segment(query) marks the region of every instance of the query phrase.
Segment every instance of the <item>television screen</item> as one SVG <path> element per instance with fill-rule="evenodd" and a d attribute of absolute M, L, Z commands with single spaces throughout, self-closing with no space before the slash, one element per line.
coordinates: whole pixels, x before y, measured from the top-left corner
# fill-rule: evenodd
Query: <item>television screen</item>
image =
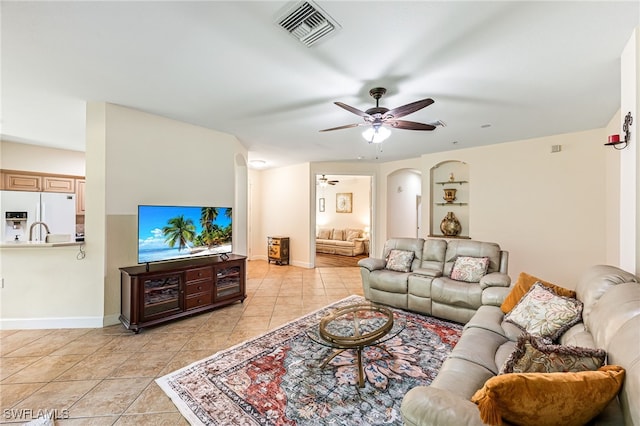
<path fill-rule="evenodd" d="M 208 255 L 214 255 L 232 252 L 232 208 L 228 207 L 163 206 L 153 205 L 138 205 L 138 263 L 144 263 Z"/>

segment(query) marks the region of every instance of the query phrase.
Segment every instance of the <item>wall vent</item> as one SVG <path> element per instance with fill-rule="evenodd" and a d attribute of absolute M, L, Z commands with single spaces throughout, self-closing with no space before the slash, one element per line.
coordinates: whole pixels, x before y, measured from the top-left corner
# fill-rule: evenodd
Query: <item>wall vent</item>
<path fill-rule="evenodd" d="M 307 0 L 296 4 L 277 20 L 278 25 L 306 46 L 309 47 L 329 37 L 341 28 L 339 24 L 316 5 L 312 2 Z"/>

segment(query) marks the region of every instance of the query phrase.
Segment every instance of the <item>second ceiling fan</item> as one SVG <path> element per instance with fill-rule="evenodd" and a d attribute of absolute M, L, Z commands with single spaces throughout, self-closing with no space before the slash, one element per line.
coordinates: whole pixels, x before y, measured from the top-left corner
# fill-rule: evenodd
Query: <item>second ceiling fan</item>
<path fill-rule="evenodd" d="M 428 106 L 434 103 L 433 99 L 428 98 L 417 101 L 392 109 L 379 106 L 379 100 L 386 92 L 386 88 L 378 87 L 370 90 L 369 94 L 376 100 L 376 106 L 365 111 L 362 111 L 358 109 L 340 102 L 333 102 L 338 106 L 363 118 L 365 122 L 351 124 L 320 130 L 322 132 L 344 129 L 363 126 L 371 126 L 370 142 L 377 142 L 376 137 L 384 127 L 388 127 L 409 130 L 433 130 L 437 127 L 435 125 L 398 119 Z M 364 139 L 370 139 L 366 135 Z"/>

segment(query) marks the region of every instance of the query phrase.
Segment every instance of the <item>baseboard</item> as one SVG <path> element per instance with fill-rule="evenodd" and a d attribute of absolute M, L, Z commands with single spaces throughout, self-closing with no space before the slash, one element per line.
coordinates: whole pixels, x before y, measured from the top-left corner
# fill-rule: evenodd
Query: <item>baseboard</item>
<path fill-rule="evenodd" d="M 72 328 L 103 328 L 103 317 L 73 317 L 71 318 L 32 318 L 0 319 L 0 330 L 29 329 L 49 329 Z"/>

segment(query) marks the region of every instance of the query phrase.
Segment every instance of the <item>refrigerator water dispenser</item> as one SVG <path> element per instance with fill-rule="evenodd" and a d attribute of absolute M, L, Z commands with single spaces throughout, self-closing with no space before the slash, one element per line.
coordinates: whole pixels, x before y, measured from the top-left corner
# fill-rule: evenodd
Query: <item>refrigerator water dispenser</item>
<path fill-rule="evenodd" d="M 5 214 L 6 223 L 5 226 L 5 231 L 4 235 L 6 235 L 8 239 L 10 238 L 16 241 L 25 241 L 26 232 L 28 216 L 27 212 L 21 211 L 7 211 Z"/>

